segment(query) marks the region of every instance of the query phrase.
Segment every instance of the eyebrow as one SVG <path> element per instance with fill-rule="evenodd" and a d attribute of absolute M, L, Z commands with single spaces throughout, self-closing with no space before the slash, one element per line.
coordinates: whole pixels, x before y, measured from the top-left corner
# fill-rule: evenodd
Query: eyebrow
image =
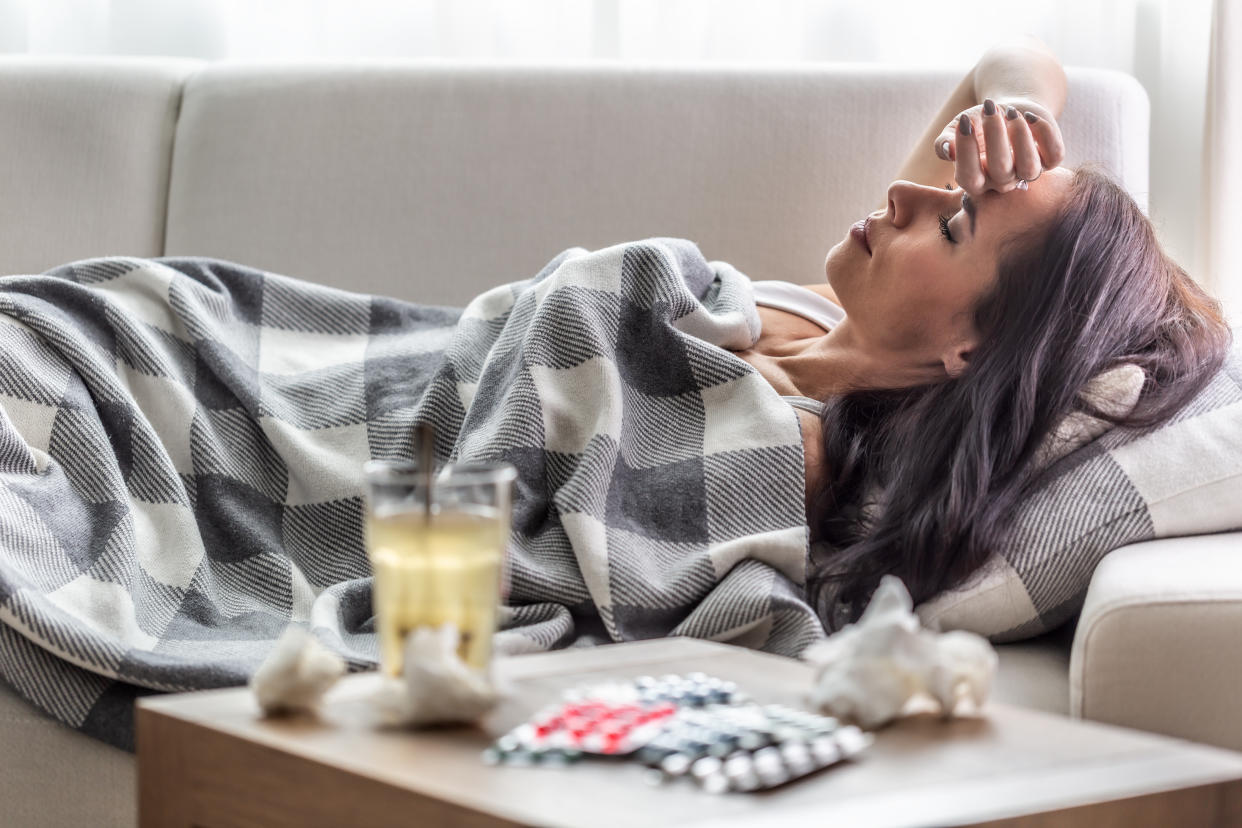
<path fill-rule="evenodd" d="M 970 230 L 972 237 L 976 234 L 976 207 L 975 202 L 971 199 L 967 193 L 963 193 L 961 200 L 961 206 L 963 210 L 968 216 L 970 220 Z"/>

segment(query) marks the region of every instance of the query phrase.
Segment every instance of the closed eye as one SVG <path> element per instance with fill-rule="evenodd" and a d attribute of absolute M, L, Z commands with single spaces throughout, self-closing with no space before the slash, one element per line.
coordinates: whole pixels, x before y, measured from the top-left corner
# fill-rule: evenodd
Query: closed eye
<path fill-rule="evenodd" d="M 952 245 L 957 243 L 950 232 L 948 224 L 950 216 L 946 215 L 939 215 L 939 221 L 940 229 L 942 234 Z"/>

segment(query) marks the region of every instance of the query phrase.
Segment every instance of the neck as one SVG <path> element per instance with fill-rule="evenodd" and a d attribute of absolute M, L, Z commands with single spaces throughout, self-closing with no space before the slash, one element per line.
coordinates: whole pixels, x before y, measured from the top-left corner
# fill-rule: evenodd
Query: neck
<path fill-rule="evenodd" d="M 782 357 L 781 364 L 790 380 L 802 394 L 818 399 L 860 389 L 904 388 L 945 380 L 944 364 L 937 360 L 906 352 L 888 350 L 863 340 L 847 318 L 825 335 L 808 341 L 802 349 Z"/>

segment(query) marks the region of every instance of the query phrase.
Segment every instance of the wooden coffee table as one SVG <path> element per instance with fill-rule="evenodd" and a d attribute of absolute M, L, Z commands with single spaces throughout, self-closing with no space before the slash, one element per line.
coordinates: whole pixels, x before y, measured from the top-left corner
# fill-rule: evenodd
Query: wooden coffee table
<path fill-rule="evenodd" d="M 858 757 L 777 789 L 756 794 L 708 794 L 686 780 L 653 788 L 636 763 L 582 762 L 563 768 L 486 766 L 480 752 L 494 738 L 555 698 L 563 688 L 603 678 L 700 671 L 735 681 L 759 701 L 801 705 L 811 672 L 803 663 L 733 647 L 690 639 L 669 639 L 523 656 L 498 661 L 496 673 L 513 687 L 511 698 L 480 727 L 413 732 L 379 730 L 364 699 L 376 679 L 373 673 L 348 677 L 329 693 L 319 717 L 263 720 L 249 691 L 243 688 L 141 699 L 137 719 L 140 824 L 144 826 L 320 826 L 551 825 L 559 826 L 772 825 L 906 826 L 910 825 L 1079 826 L 1242 825 L 1242 754 L 1129 730 L 1001 705 L 989 705 L 983 718 L 946 721 L 931 715 L 911 717 L 878 732 L 875 744 Z"/>

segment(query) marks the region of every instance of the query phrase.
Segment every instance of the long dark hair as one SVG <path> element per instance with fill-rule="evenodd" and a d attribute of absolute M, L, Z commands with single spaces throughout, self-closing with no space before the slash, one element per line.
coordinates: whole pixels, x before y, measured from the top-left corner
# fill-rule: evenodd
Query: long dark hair
<path fill-rule="evenodd" d="M 1039 480 L 1035 456 L 1044 437 L 1070 412 L 1081 409 L 1122 426 L 1145 428 L 1163 423 L 1203 388 L 1223 362 L 1232 336 L 1217 304 L 1161 248 L 1150 222 L 1123 188 L 1098 166 L 1086 165 L 1076 170 L 1067 200 L 1044 230 L 1011 239 L 992 290 L 975 309 L 975 323 L 981 338 L 964 372 L 957 378 L 911 388 L 853 391 L 828 399 L 822 424 L 826 474 L 811 499 L 813 555 L 808 587 L 828 625 L 857 618 L 883 574 L 892 573 L 903 579 L 916 604 L 965 580 L 996 549 L 1017 506 Z M 1124 362 L 1139 364 L 1146 376 L 1137 406 L 1123 417 L 1096 410 L 1078 394 L 1100 371 Z"/>

